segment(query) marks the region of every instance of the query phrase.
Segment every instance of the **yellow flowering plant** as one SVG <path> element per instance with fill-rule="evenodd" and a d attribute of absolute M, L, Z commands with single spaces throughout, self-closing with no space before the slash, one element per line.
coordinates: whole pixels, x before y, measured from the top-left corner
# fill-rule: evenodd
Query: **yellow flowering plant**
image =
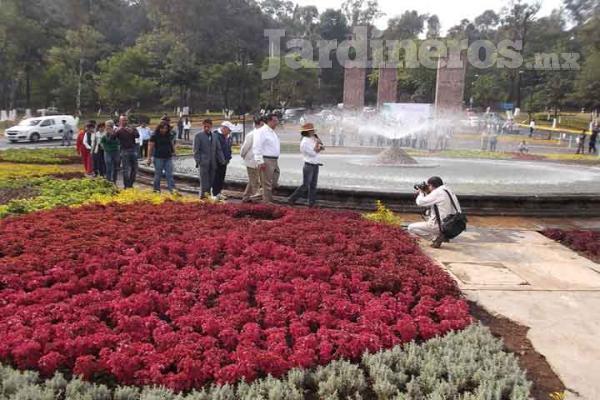
<path fill-rule="evenodd" d="M 390 209 L 386 207 L 384 203 L 377 199 L 376 206 L 377 208 L 375 212 L 364 214 L 364 218 L 371 221 L 384 224 L 400 226 L 402 222 L 401 218 L 394 214 Z"/>
<path fill-rule="evenodd" d="M 167 201 L 188 202 L 201 202 L 198 198 L 190 196 L 191 197 L 184 196 L 178 193 L 157 193 L 146 190 L 134 189 L 121 190 L 116 194 L 96 194 L 91 196 L 84 204 L 100 204 L 105 205 L 114 203 L 123 204 L 132 204 L 141 202 L 145 202 L 157 205 L 162 204 Z"/>

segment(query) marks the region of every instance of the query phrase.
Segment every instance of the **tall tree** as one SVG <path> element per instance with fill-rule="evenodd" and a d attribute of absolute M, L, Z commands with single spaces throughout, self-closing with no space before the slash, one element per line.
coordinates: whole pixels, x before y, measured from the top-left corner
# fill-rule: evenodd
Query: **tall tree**
<path fill-rule="evenodd" d="M 341 4 L 341 9 L 345 16 L 351 26 L 366 26 L 373 25 L 376 19 L 377 19 L 384 15 L 380 10 L 378 0 L 346 0 Z"/>
<path fill-rule="evenodd" d="M 70 94 L 71 98 L 75 98 L 75 109 L 78 113 L 82 113 L 83 98 L 93 99 L 95 95 L 93 81 L 97 61 L 107 52 L 108 48 L 101 33 L 86 25 L 82 25 L 79 29 L 66 31 L 65 45 L 53 47 L 49 52 L 49 61 L 53 68 L 49 69 L 49 73 L 60 76 L 62 83 L 57 86 L 56 90 L 57 96 L 64 100 L 70 97 L 61 91 L 72 88 L 73 81 L 75 83 L 75 92 Z M 68 106 L 64 102 L 62 106 Z M 69 104 L 69 108 L 73 107 Z"/>
<path fill-rule="evenodd" d="M 393 18 L 388 21 L 388 27 L 386 33 L 386 37 L 402 40 L 407 39 L 417 38 L 425 29 L 424 25 L 426 20 L 428 20 L 428 14 L 419 14 L 416 10 L 411 11 L 405 11 L 402 15 Z"/>
<path fill-rule="evenodd" d="M 530 38 L 530 30 L 536 16 L 540 9 L 540 3 L 535 3 L 531 4 L 521 0 L 512 0 L 509 6 L 505 7 L 502 12 L 502 20 L 503 24 L 501 29 L 510 40 L 516 41 L 520 41 L 523 49 L 521 52 L 525 60 L 531 55 L 527 50 L 528 41 Z M 510 71 L 510 76 L 512 83 L 511 98 L 515 103 L 517 107 L 521 108 L 521 81 L 519 78 L 519 71 L 515 69 Z"/>

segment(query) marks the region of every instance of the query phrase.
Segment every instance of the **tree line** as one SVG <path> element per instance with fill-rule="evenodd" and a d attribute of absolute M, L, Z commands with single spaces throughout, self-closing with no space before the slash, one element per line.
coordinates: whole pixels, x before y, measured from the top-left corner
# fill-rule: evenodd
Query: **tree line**
<path fill-rule="evenodd" d="M 315 6 L 299 6 L 290 1 L 281 0 L 0 0 L 0 109 L 56 107 L 67 112 L 83 112 L 137 109 L 152 110 L 189 106 L 196 111 L 229 109 L 240 113 L 269 105 L 308 106 L 341 103 L 343 96 L 343 68 L 333 59 L 333 68 L 292 70 L 284 65 L 280 74 L 272 80 L 261 80 L 261 73 L 268 61 L 268 40 L 264 35 L 264 29 L 285 28 L 287 37 L 312 40 L 345 40 L 356 25 L 372 26 L 382 14 L 376 0 L 346 0 L 339 9 L 328 9 L 320 13 Z M 448 30 L 447 37 L 498 41 L 505 39 L 524 41 L 522 54 L 526 62 L 534 59 L 536 53 L 581 53 L 580 70 L 468 69 L 465 102 L 484 107 L 510 101 L 526 109 L 598 107 L 600 82 L 600 4 L 595 0 L 564 0 L 564 5 L 547 16 L 539 16 L 539 4 L 514 0 L 500 10 L 488 10 L 472 20 L 465 20 Z M 409 10 L 390 19 L 383 35 L 387 39 L 408 39 L 441 38 L 439 17 Z M 399 100 L 409 102 L 434 102 L 436 70 L 422 68 L 399 70 Z M 369 71 L 366 95 L 367 102 L 375 103 L 377 89 L 377 70 Z"/>

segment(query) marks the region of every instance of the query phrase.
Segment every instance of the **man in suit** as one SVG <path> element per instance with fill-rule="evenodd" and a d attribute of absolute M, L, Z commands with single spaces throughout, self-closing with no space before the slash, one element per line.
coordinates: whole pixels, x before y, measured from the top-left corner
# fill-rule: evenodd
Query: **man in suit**
<path fill-rule="evenodd" d="M 213 125 L 211 119 L 206 119 L 203 123 L 203 130 L 194 137 L 194 156 L 197 168 L 199 168 L 200 188 L 200 198 L 206 198 L 211 196 L 211 191 L 215 176 L 218 164 L 225 165 L 225 159 L 221 145 L 217 137 L 218 133 L 214 133 L 212 129 Z"/>

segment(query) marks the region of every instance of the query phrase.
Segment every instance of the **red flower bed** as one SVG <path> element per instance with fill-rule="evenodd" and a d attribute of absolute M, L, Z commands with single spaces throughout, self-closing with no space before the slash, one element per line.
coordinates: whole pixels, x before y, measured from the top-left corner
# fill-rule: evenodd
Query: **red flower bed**
<path fill-rule="evenodd" d="M 546 158 L 543 156 L 526 153 L 515 152 L 514 154 L 513 152 L 513 159 L 517 160 L 532 161 L 538 161 L 543 160 Z"/>
<path fill-rule="evenodd" d="M 170 203 L 161 206 L 143 205 L 62 209 L 5 220 L 0 225 L 0 360 L 24 369 L 37 369 L 47 376 L 57 370 L 71 370 L 89 379 L 111 379 L 120 383 L 141 385 L 160 384 L 179 391 L 214 383 L 234 382 L 244 377 L 248 381 L 267 374 L 279 376 L 294 367 L 312 367 L 339 358 L 358 359 L 364 351 L 375 351 L 414 339 L 423 340 L 470 324 L 467 307 L 451 278 L 431 262 L 404 231 L 364 221 L 357 214 L 258 207 L 212 206 Z"/>
<path fill-rule="evenodd" d="M 600 262 L 600 232 L 596 231 L 565 231 L 557 229 L 551 229 L 541 232 L 546 236 L 553 240 L 557 241 L 577 252 L 578 252 L 596 262 Z"/>

